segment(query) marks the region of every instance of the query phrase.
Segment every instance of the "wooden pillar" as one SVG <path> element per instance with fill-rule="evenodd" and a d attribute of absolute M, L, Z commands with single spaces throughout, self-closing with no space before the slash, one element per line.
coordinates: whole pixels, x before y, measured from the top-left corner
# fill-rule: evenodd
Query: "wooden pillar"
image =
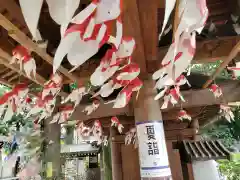
<path fill-rule="evenodd" d="M 102 147 L 103 151 L 103 158 L 104 174 L 104 180 L 112 180 L 112 172 L 111 157 L 111 145 L 109 142 L 108 146 L 104 146 Z"/>
<path fill-rule="evenodd" d="M 156 91 L 154 88 L 154 82 L 151 80 L 144 81 L 144 86 L 140 93 L 140 95 L 138 99 L 134 105 L 134 110 L 135 120 L 137 127 L 137 132 L 139 144 L 139 154 L 141 177 L 144 180 L 166 180 L 170 179 L 171 175 L 171 171 L 169 165 L 167 150 L 164 132 L 163 125 L 162 117 L 160 109 L 159 102 L 154 100 L 154 96 L 156 95 Z"/>
<path fill-rule="evenodd" d="M 114 136 L 116 136 L 118 134 L 116 128 L 111 127 L 113 128 L 110 129 L 111 145 L 111 153 L 112 169 L 112 180 L 123 180 L 122 169 L 122 165 L 121 148 L 121 144 L 114 141 Z"/>

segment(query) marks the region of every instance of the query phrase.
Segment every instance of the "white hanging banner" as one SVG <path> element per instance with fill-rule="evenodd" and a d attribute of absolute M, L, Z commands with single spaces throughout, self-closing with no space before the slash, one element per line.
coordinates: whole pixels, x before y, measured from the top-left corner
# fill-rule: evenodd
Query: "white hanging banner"
<path fill-rule="evenodd" d="M 166 177 L 171 176 L 171 171 L 169 165 L 168 157 L 165 139 L 163 126 L 163 122 L 161 121 L 151 121 L 147 122 L 140 122 L 136 123 L 137 127 L 137 132 L 139 144 L 140 169 L 141 173 L 141 177 L 147 178 L 156 177 Z"/>

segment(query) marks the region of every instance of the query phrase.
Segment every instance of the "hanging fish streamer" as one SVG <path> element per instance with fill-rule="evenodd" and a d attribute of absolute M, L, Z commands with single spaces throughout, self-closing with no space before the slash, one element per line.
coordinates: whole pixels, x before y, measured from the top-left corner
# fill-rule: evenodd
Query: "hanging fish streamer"
<path fill-rule="evenodd" d="M 52 121 L 49 123 L 52 124 L 58 122 L 60 124 L 67 122 L 67 121 L 71 116 L 74 111 L 74 106 L 70 105 L 63 105 L 59 108 L 59 112 L 54 115 Z"/>
<path fill-rule="evenodd" d="M 220 111 L 219 112 L 221 115 L 222 116 L 230 123 L 234 121 L 235 121 L 234 118 L 235 117 L 231 109 L 232 108 L 226 105 L 222 104 L 220 106 Z"/>
<path fill-rule="evenodd" d="M 61 75 L 57 73 L 56 73 L 50 77 L 50 80 L 45 83 L 43 88 L 42 95 L 42 99 L 43 99 L 48 95 L 57 96 L 61 89 L 62 85 L 63 79 L 62 75 Z"/>
<path fill-rule="evenodd" d="M 178 118 L 177 116 L 178 120 L 182 121 L 186 120 L 191 121 L 192 119 L 190 115 L 184 110 L 180 110 L 178 114 Z"/>
<path fill-rule="evenodd" d="M 63 35 L 72 19 L 74 14 L 78 7 L 80 2 L 80 0 L 46 0 L 49 10 L 50 15 L 52 18 L 57 24 L 61 25 L 61 33 L 63 37 Z M 40 33 L 38 29 L 38 24 L 41 12 L 42 7 L 44 0 L 36 0 L 32 1 L 24 0 L 19 0 L 19 3 L 26 23 L 32 35 L 34 40 L 38 41 L 42 41 L 42 38 Z"/>
<path fill-rule="evenodd" d="M 122 134 L 124 126 L 122 125 L 117 117 L 112 117 L 111 120 L 111 125 L 112 127 L 116 127 L 119 133 Z"/>
<path fill-rule="evenodd" d="M 25 73 L 26 73 L 27 77 L 31 79 L 31 74 L 33 74 L 33 77 L 36 78 L 36 65 L 35 61 L 31 56 L 30 51 L 29 51 L 24 47 L 20 45 L 19 45 L 15 47 L 12 52 L 13 56 L 11 61 L 10 64 L 16 63 L 20 65 L 20 70 L 24 69 Z"/>
<path fill-rule="evenodd" d="M 209 89 L 213 94 L 215 98 L 218 98 L 222 96 L 223 95 L 222 90 L 217 84 L 212 84 L 209 88 Z"/>
<path fill-rule="evenodd" d="M 126 133 L 125 138 L 125 145 L 127 145 L 134 144 L 136 149 L 138 146 L 137 131 L 135 126 L 134 128 L 132 128 Z"/>
<path fill-rule="evenodd" d="M 201 33 L 202 29 L 203 29 L 208 17 L 208 10 L 206 4 L 206 0 L 193 0 L 191 1 L 181 0 L 179 5 L 178 12 L 178 18 L 181 20 L 174 35 L 174 41 L 171 45 L 167 53 L 162 61 L 162 68 L 157 71 L 153 74 L 152 78 L 157 81 L 155 88 L 159 90 L 159 94 L 155 97 L 155 101 L 161 98 L 164 98 L 164 103 L 162 109 L 167 108 L 168 102 L 171 102 L 173 105 L 177 103 L 177 98 L 173 98 L 174 95 L 169 94 L 170 90 L 177 92 L 173 94 L 177 94 L 183 100 L 178 90 L 172 90 L 171 87 L 174 86 L 174 89 L 179 89 L 179 86 L 189 82 L 183 79 L 179 81 L 179 78 L 181 78 L 183 72 L 185 72 L 189 66 L 195 54 L 196 48 L 196 33 Z M 166 25 L 170 15 L 174 7 L 176 2 L 175 0 L 171 0 L 166 2 L 165 11 L 165 16 L 162 33 Z"/>
<path fill-rule="evenodd" d="M 98 67 L 92 75 L 90 79 L 91 83 L 95 86 L 101 86 L 100 90 L 96 94 L 92 96 L 95 97 L 99 95 L 103 97 L 108 97 L 117 89 L 123 88 L 118 95 L 116 99 L 108 103 L 114 102 L 114 108 L 122 108 L 126 106 L 130 100 L 131 96 L 134 91 L 139 92 L 139 91 L 143 85 L 142 81 L 138 77 L 140 73 L 140 69 L 139 66 L 131 61 L 133 52 L 135 48 L 135 40 L 130 37 L 124 37 L 118 49 L 113 48 L 108 50 L 106 54 L 101 61 Z"/>
<path fill-rule="evenodd" d="M 93 103 L 85 107 L 82 112 L 86 113 L 86 115 L 90 115 L 91 114 L 99 108 L 100 104 L 101 103 L 97 100 L 96 100 L 94 101 L 93 102 Z"/>
<path fill-rule="evenodd" d="M 120 18 L 121 10 L 121 0 L 93 0 L 91 4 L 89 5 L 73 18 L 71 21 L 74 24 L 68 28 L 65 33 L 55 54 L 53 66 L 54 74 L 59 67 L 63 59 L 66 55 L 69 62 L 74 68 L 69 72 L 73 71 L 80 66 L 90 58 L 97 53 L 103 44 L 108 43 L 112 43 L 118 48 L 122 38 L 122 23 Z M 116 20 L 117 33 L 116 37 L 112 37 L 109 33 L 111 27 L 109 22 Z"/>

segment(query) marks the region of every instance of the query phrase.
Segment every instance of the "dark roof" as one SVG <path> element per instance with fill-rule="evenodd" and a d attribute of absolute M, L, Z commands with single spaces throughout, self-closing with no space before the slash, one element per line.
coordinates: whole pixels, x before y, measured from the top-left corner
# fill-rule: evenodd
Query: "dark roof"
<path fill-rule="evenodd" d="M 182 141 L 180 145 L 180 149 L 181 157 L 183 157 L 183 160 L 187 162 L 198 161 L 212 160 L 223 159 L 230 159 L 230 151 L 228 151 L 220 141 Z"/>

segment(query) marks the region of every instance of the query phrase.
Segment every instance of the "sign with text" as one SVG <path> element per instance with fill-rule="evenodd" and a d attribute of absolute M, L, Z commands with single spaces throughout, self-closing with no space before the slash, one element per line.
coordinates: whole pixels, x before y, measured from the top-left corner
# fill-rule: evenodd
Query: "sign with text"
<path fill-rule="evenodd" d="M 163 177 L 170 176 L 171 174 L 169 164 L 167 151 L 164 133 L 163 125 L 162 121 L 151 121 L 147 122 L 141 122 L 137 123 L 137 132 L 139 144 L 139 152 L 141 171 L 141 177 Z"/>

